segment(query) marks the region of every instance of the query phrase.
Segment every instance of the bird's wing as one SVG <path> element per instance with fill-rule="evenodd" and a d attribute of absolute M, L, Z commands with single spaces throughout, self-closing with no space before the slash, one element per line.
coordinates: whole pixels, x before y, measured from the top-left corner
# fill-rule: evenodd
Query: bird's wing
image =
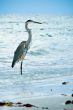
<path fill-rule="evenodd" d="M 12 67 L 14 67 L 15 63 L 19 61 L 21 58 L 23 54 L 25 57 L 26 53 L 26 46 L 25 48 L 26 41 L 22 41 L 19 45 L 14 53 L 14 59 L 13 57 Z"/>
<path fill-rule="evenodd" d="M 26 43 L 26 41 L 23 41 L 19 44 L 19 46 L 17 47 L 16 51 L 13 53 L 16 54 L 21 51 L 21 50 L 25 48 L 25 43 Z M 24 47 L 24 48 L 23 47 Z"/>

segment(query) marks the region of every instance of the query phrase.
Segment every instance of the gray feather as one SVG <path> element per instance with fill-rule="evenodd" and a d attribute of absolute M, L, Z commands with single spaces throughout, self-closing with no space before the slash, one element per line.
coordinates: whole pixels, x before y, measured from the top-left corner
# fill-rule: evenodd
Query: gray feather
<path fill-rule="evenodd" d="M 14 59 L 13 57 L 12 67 L 14 67 L 15 63 L 18 62 L 22 55 L 27 53 L 26 49 L 27 51 L 26 45 L 26 41 L 22 41 L 19 45 L 14 53 Z"/>

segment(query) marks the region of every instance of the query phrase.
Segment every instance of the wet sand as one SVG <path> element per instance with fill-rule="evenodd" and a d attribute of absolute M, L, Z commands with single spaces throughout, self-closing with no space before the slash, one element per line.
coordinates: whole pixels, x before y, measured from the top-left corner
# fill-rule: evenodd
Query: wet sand
<path fill-rule="evenodd" d="M 60 95 L 61 96 L 54 96 L 39 98 L 41 97 L 32 99 L 27 99 L 23 102 L 25 103 L 17 102 L 19 103 L 13 103 L 9 102 L 5 104 L 7 105 L 0 105 L 2 109 L 2 110 L 5 109 L 6 106 L 6 110 L 14 110 L 12 109 L 17 110 L 24 110 L 22 109 L 26 110 L 30 110 L 28 109 L 33 110 L 73 110 L 73 104 L 72 103 L 68 103 L 66 104 L 67 101 L 73 101 L 73 97 L 68 96 L 64 96 Z"/>
<path fill-rule="evenodd" d="M 45 95 L 42 96 L 42 98 L 39 94 L 37 97 L 33 97 L 25 98 L 24 97 L 20 99 L 17 99 L 17 101 L 12 101 L 14 102 L 10 101 L 0 102 L 0 106 L 2 110 L 30 110 L 28 109 L 33 110 L 73 110 L 73 80 L 72 80 L 73 78 L 71 77 L 66 77 L 62 78 L 61 80 L 61 78 L 55 81 L 55 85 L 53 80 L 53 83 L 48 85 L 48 83 L 46 89 L 48 89 L 49 94 Z"/>

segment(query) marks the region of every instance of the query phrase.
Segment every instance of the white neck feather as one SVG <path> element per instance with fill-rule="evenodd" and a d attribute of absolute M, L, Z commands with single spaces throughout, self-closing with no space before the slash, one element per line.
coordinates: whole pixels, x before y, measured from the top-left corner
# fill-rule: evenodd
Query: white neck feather
<path fill-rule="evenodd" d="M 27 45 L 29 45 L 31 41 L 32 38 L 31 29 L 28 28 L 28 23 L 26 21 L 25 26 L 25 28 L 28 33 L 28 40 L 26 42 Z"/>

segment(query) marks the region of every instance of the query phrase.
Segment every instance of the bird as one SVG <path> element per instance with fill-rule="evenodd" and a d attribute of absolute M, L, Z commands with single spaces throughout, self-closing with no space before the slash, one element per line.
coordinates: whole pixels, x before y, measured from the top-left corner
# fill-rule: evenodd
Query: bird
<path fill-rule="evenodd" d="M 29 49 L 32 38 L 32 36 L 31 29 L 27 26 L 31 23 L 33 23 L 42 24 L 42 23 L 35 21 L 29 19 L 29 21 L 28 19 L 25 23 L 25 28 L 28 34 L 28 38 L 27 41 L 22 41 L 17 48 L 14 53 L 14 55 L 11 67 L 13 68 L 14 67 L 16 63 L 20 61 L 21 63 L 20 68 L 21 74 L 22 76 L 22 68 L 23 60 L 24 60 L 28 50 Z"/>

